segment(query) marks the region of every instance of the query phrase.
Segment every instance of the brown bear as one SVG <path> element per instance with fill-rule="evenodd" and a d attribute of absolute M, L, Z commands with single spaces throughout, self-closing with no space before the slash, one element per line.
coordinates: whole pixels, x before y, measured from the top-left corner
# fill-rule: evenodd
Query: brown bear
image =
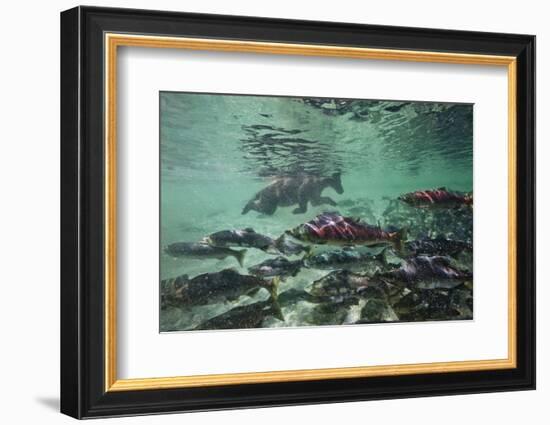
<path fill-rule="evenodd" d="M 299 175 L 292 177 L 280 177 L 268 186 L 260 191 L 247 203 L 241 214 L 246 214 L 249 210 L 254 210 L 264 214 L 271 215 L 276 211 L 277 207 L 290 206 L 298 203 L 298 208 L 292 210 L 294 214 L 306 213 L 308 202 L 314 206 L 325 204 L 333 206 L 337 205 L 335 201 L 328 197 L 321 196 L 323 190 L 328 187 L 332 187 L 338 194 L 342 194 L 344 190 L 342 186 L 340 173 L 336 173 L 329 177 L 324 177 L 305 175 Z"/>

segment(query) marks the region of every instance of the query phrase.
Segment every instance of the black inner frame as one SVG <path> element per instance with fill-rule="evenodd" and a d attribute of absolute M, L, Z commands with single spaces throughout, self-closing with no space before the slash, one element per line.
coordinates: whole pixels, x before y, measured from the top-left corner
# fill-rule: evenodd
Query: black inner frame
<path fill-rule="evenodd" d="M 534 389 L 535 385 L 535 36 L 304 21 L 122 9 L 79 7 L 61 13 L 61 356 L 61 412 L 79 418 L 301 404 Z M 510 56 L 517 58 L 517 369 L 420 374 L 414 375 L 253 384 L 196 388 L 110 392 L 104 392 L 104 153 L 104 36 L 106 32 L 295 43 Z"/>

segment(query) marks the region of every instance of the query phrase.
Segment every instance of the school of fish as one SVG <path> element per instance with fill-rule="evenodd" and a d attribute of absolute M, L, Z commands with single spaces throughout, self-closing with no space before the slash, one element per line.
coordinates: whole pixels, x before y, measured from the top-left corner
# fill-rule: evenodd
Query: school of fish
<path fill-rule="evenodd" d="M 360 216 L 345 215 L 333 210 L 319 214 L 280 235 L 269 236 L 258 233 L 252 228 L 222 230 L 205 236 L 201 240 L 174 242 L 164 247 L 163 252 L 170 257 L 201 260 L 206 258 L 223 259 L 230 257 L 235 259 L 235 268 L 227 268 L 191 277 L 185 274 L 162 280 L 160 287 L 161 309 L 189 309 L 212 304 L 223 304 L 229 306 L 224 312 L 185 329 L 188 330 L 238 329 L 285 325 L 285 316 L 293 315 L 296 303 L 308 303 L 311 307 L 303 323 L 313 325 L 355 324 L 400 321 L 467 319 L 473 318 L 472 234 L 467 225 L 456 229 L 456 221 L 471 220 L 474 195 L 442 188 L 425 189 L 403 194 L 390 201 L 384 215 L 385 227 L 364 218 L 374 216 L 349 200 L 348 210 L 359 212 Z M 270 197 L 260 191 L 246 209 L 275 211 L 277 205 L 265 206 L 265 199 L 273 200 L 275 188 L 279 197 L 285 187 L 295 187 L 286 181 L 278 186 L 270 185 Z M 322 276 L 301 287 L 291 287 L 280 293 L 281 282 L 286 282 L 309 270 L 317 271 Z M 309 188 L 318 184 L 337 186 L 339 194 L 343 192 L 339 174 L 329 178 L 308 181 Z M 324 203 L 334 207 L 336 202 L 320 195 L 323 187 L 312 190 L 309 201 L 314 205 Z M 256 264 L 245 264 L 247 250 L 258 250 L 269 257 Z M 307 213 L 307 200 L 302 189 L 295 197 L 300 206 L 293 213 Z M 418 218 L 411 223 L 411 215 Z M 239 302 L 248 299 L 254 302 Z"/>

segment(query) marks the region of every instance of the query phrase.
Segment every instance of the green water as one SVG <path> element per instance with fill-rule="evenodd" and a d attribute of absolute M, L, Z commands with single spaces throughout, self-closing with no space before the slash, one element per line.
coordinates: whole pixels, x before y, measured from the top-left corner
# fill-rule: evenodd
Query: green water
<path fill-rule="evenodd" d="M 240 268 L 234 258 L 229 257 L 224 260 L 173 258 L 162 252 L 162 247 L 174 242 L 199 240 L 209 234 L 220 230 L 249 228 L 273 238 L 327 210 L 362 217 L 373 224 L 394 225 L 384 213 L 392 199 L 406 192 L 443 186 L 458 191 L 473 191 L 472 105 L 462 104 L 367 100 L 351 100 L 161 92 L 160 97 L 161 203 L 161 279 L 171 278 L 183 274 L 192 276 L 231 267 L 246 275 L 246 268 L 273 257 L 259 250 L 248 249 L 244 268 Z M 336 172 L 341 172 L 344 193 L 340 195 L 330 188 L 323 190 L 323 196 L 329 196 L 340 205 L 334 207 L 323 205 L 314 207 L 309 204 L 306 214 L 292 214 L 297 205 L 280 208 L 270 217 L 251 210 L 246 216 L 241 214 L 243 207 L 254 195 L 277 177 L 303 175 L 329 176 Z M 161 312 L 161 329 L 170 330 L 188 329 L 235 306 L 250 303 L 257 298 L 246 296 L 234 303 L 187 309 L 173 309 Z M 303 305 L 299 308 L 286 308 L 284 324 L 269 317 L 263 326 L 312 325 L 304 318 L 311 306 Z M 327 272 L 318 270 L 304 270 L 299 275 L 284 282 L 279 289 L 303 288 Z M 465 231 L 471 238 L 471 228 Z M 257 299 L 266 295 L 260 292 Z"/>

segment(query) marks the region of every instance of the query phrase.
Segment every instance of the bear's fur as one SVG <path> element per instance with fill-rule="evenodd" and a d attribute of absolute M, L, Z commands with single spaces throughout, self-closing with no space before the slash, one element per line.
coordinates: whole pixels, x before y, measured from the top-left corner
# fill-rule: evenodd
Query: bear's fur
<path fill-rule="evenodd" d="M 293 210 L 294 214 L 306 213 L 309 201 L 314 206 L 325 204 L 333 206 L 337 205 L 335 201 L 328 197 L 321 196 L 323 190 L 328 187 L 332 187 L 338 194 L 342 194 L 344 190 L 342 186 L 340 173 L 336 173 L 329 177 L 320 177 L 316 176 L 300 175 L 293 177 L 282 177 L 278 178 L 268 186 L 260 191 L 247 203 L 241 214 L 246 214 L 249 210 L 254 210 L 267 215 L 273 215 L 277 208 L 298 204 L 298 207 Z"/>

